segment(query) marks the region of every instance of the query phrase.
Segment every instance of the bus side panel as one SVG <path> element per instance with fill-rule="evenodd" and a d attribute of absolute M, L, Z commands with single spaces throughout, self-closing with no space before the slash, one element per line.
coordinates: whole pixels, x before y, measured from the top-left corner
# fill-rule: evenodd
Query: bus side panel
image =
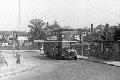
<path fill-rule="evenodd" d="M 49 55 L 48 52 L 48 46 L 46 45 L 50 45 L 48 43 L 44 43 L 43 47 L 44 53 L 45 54 L 48 56 Z"/>
<path fill-rule="evenodd" d="M 56 56 L 55 49 L 55 44 L 57 43 L 53 42 L 46 42 L 48 43 L 44 43 L 44 51 L 47 56 L 54 57 Z"/>
<path fill-rule="evenodd" d="M 51 57 L 56 57 L 55 48 L 55 44 L 57 43 L 53 42 L 49 43 L 52 45 L 49 47 L 50 51 L 49 53 Z"/>
<path fill-rule="evenodd" d="M 68 47 L 69 43 L 67 42 L 62 42 L 62 48 L 64 48 Z"/>
<path fill-rule="evenodd" d="M 74 47 L 77 51 L 78 56 L 79 55 L 82 55 L 82 45 L 74 45 Z"/>

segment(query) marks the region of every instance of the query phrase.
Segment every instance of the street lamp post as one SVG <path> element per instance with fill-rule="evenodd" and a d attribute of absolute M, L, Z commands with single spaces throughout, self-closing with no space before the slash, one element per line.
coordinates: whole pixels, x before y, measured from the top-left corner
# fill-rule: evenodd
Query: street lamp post
<path fill-rule="evenodd" d="M 12 35 L 13 39 L 13 56 L 14 56 L 15 44 L 16 35 L 15 30 Z M 19 12 L 18 19 L 18 26 L 20 31 L 20 15 L 21 17 L 20 12 L 20 7 L 21 1 L 19 0 L 18 4 L 19 3 L 18 9 L 19 7 L 19 11 L 18 14 Z"/>

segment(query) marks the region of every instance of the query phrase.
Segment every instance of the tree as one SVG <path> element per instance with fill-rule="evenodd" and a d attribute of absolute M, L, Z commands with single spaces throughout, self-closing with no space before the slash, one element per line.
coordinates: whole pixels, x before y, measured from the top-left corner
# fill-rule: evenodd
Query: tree
<path fill-rule="evenodd" d="M 110 41 L 113 40 L 114 32 L 114 28 L 107 23 L 104 25 L 98 25 L 96 29 L 94 29 L 95 31 L 92 35 L 92 40 L 106 40 Z M 97 29 L 98 29 L 98 30 L 97 31 Z"/>
<path fill-rule="evenodd" d="M 2 43 L 6 43 L 7 41 L 7 39 L 5 35 L 3 35 L 1 41 L 2 39 Z"/>
<path fill-rule="evenodd" d="M 30 30 L 28 34 L 28 38 L 30 42 L 31 41 L 34 42 L 32 41 L 37 40 L 44 39 L 45 38 L 44 34 L 45 36 L 44 30 L 45 22 L 42 21 L 44 20 L 38 19 L 32 19 L 30 22 L 31 24 L 27 26 L 31 29 Z"/>
<path fill-rule="evenodd" d="M 104 40 L 113 40 L 113 31 L 111 27 L 110 27 L 108 23 L 106 23 L 106 25 L 104 27 L 103 34 L 102 32 L 101 39 Z"/>
<path fill-rule="evenodd" d="M 56 21 L 55 20 L 54 24 L 51 25 L 51 28 L 54 29 L 60 29 L 60 27 Z"/>
<path fill-rule="evenodd" d="M 94 40 L 92 41 L 97 40 L 101 40 L 101 37 L 102 31 L 95 31 L 91 36 L 91 41 Z"/>
<path fill-rule="evenodd" d="M 115 41 L 120 40 L 120 24 L 117 26 L 113 26 L 114 33 L 113 37 Z"/>
<path fill-rule="evenodd" d="M 45 30 L 54 29 L 60 29 L 60 27 L 56 21 L 51 25 L 49 25 L 48 21 L 46 27 L 45 25 Z"/>
<path fill-rule="evenodd" d="M 83 41 L 86 42 L 90 42 L 91 40 L 90 29 L 88 27 L 84 27 L 84 29 L 82 29 Z"/>
<path fill-rule="evenodd" d="M 50 29 L 51 29 L 51 27 L 49 23 L 47 21 L 47 23 L 44 29 L 46 31 Z"/>

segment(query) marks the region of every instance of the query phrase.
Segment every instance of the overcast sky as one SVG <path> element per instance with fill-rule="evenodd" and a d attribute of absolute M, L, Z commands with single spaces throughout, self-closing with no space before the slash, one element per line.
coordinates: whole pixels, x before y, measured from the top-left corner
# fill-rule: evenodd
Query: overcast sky
<path fill-rule="evenodd" d="M 28 25 L 30 20 L 36 18 L 42 19 L 46 22 L 48 22 L 51 24 L 56 20 L 60 26 L 64 27 L 65 26 L 69 25 L 74 27 L 75 28 L 83 27 L 85 26 L 90 27 L 90 24 L 93 23 L 95 28 L 98 24 L 104 24 L 107 22 L 111 25 L 116 25 L 119 21 L 120 23 L 120 0 L 21 0 L 21 26 L 19 29 L 18 24 L 18 20 L 19 4 L 19 0 L 0 0 L 0 30 L 26 30 L 28 29 L 27 25 Z"/>

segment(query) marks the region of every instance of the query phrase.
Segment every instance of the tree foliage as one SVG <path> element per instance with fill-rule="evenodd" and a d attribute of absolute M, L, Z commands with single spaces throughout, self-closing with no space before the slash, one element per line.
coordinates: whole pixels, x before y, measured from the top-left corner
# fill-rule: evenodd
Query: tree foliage
<path fill-rule="evenodd" d="M 89 41 L 87 42 L 94 40 L 107 40 L 107 41 L 111 40 L 109 41 L 114 40 L 120 40 L 120 24 L 117 26 L 111 26 L 107 23 L 104 25 L 98 25 L 99 27 L 103 27 L 102 28 L 101 30 L 95 31 L 90 35 L 89 32 L 91 30 L 87 29 L 78 29 L 78 31 L 79 33 L 77 34 L 81 35 L 81 31 L 83 32 L 87 32 L 87 35 L 84 37 L 85 41 Z M 50 29 L 60 29 L 60 27 L 56 21 L 51 25 L 47 22 L 46 24 L 43 20 L 39 19 L 33 19 L 30 21 L 30 25 L 27 26 L 30 28 L 28 35 L 29 33 L 28 37 L 29 41 L 30 41 L 36 40 L 45 39 L 46 34 L 45 32 Z"/>
<path fill-rule="evenodd" d="M 104 40 L 113 40 L 113 31 L 111 27 L 110 27 L 108 23 L 106 23 L 104 27 L 103 34 L 102 32 L 101 39 Z"/>
<path fill-rule="evenodd" d="M 104 26 L 103 24 L 103 31 L 102 29 L 99 31 L 97 31 L 92 34 L 93 40 L 105 40 L 110 41 L 114 40 L 114 36 L 113 38 L 114 34 L 113 26 L 112 28 L 107 22 Z"/>
<path fill-rule="evenodd" d="M 59 24 L 55 21 L 51 26 L 47 21 L 47 25 L 45 26 L 45 30 L 54 29 L 60 29 L 60 28 Z"/>
<path fill-rule="evenodd" d="M 120 24 L 117 26 L 115 26 L 113 27 L 114 33 L 113 37 L 115 41 L 120 40 Z"/>
<path fill-rule="evenodd" d="M 30 21 L 30 25 L 27 26 L 30 28 L 29 34 L 28 32 L 29 35 L 28 36 L 29 41 L 39 40 L 43 39 L 43 41 L 46 37 L 46 31 L 50 29 L 60 29 L 60 27 L 56 21 L 51 25 L 47 22 L 46 24 L 43 20 L 39 19 L 33 19 Z"/>
<path fill-rule="evenodd" d="M 45 36 L 43 35 L 45 35 L 44 30 L 45 22 L 42 21 L 44 20 L 38 19 L 33 19 L 30 21 L 30 25 L 27 26 L 30 28 L 29 34 L 28 32 L 29 36 L 28 34 L 29 41 L 37 40 L 44 39 Z"/>

